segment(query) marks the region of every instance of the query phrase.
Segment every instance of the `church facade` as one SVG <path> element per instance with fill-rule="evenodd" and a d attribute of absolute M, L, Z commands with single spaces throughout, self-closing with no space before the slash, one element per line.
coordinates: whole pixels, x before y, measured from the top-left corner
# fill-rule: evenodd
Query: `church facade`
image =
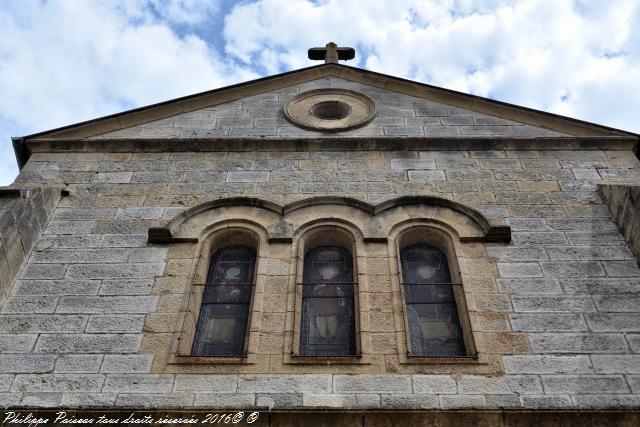
<path fill-rule="evenodd" d="M 261 411 L 263 425 L 331 424 L 376 425 L 439 422 L 513 424 L 564 420 L 638 422 L 640 401 L 640 247 L 638 135 L 330 62 L 13 140 L 21 172 L 13 185 L 0 190 L 0 277 L 4 294 L 0 314 L 0 403 L 5 407 L 193 409 Z"/>

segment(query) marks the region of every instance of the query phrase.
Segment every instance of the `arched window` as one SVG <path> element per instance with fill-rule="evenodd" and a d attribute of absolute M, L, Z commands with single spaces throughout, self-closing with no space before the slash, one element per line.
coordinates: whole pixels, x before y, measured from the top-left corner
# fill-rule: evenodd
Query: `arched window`
<path fill-rule="evenodd" d="M 354 279 L 353 256 L 351 250 L 346 248 L 346 245 L 324 238 L 305 252 L 304 259 L 302 290 L 300 356 L 352 356 L 356 354 L 355 286 Z"/>
<path fill-rule="evenodd" d="M 211 258 L 206 283 L 202 292 L 202 298 L 196 330 L 191 353 L 195 356 L 244 356 L 245 346 L 251 302 L 255 280 L 255 270 L 257 253 L 255 247 L 238 244 L 218 249 Z"/>
<path fill-rule="evenodd" d="M 458 313 L 459 300 L 462 299 L 461 288 L 458 283 L 452 283 L 449 265 L 446 253 L 438 247 L 417 237 L 413 242 L 401 244 L 400 257 L 403 290 L 409 341 L 409 352 L 411 356 L 463 356 L 467 355 L 463 333 Z"/>

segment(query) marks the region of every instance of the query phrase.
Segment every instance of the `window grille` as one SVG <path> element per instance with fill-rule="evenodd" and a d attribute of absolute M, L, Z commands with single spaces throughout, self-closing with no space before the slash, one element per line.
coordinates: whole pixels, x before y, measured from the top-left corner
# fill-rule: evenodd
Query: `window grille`
<path fill-rule="evenodd" d="M 356 354 L 355 325 L 355 306 L 354 297 L 357 284 L 353 280 L 353 258 L 351 252 L 340 246 L 325 245 L 315 247 L 307 252 L 304 259 L 303 282 L 298 286 L 302 286 L 301 331 L 301 338 L 300 355 L 305 356 L 351 356 Z"/>
<path fill-rule="evenodd" d="M 410 356 L 462 356 L 466 355 L 453 287 L 461 284 L 451 282 L 449 268 L 446 256 L 442 251 L 428 244 L 418 243 L 405 247 L 400 253 L 405 303 L 406 308 L 410 342 Z"/>
<path fill-rule="evenodd" d="M 192 356 L 243 356 L 245 351 L 245 343 L 254 284 L 254 274 L 257 254 L 255 248 L 240 245 L 226 247 L 219 250 L 212 257 L 207 277 L 207 282 L 204 287 L 195 337 L 192 349 Z"/>

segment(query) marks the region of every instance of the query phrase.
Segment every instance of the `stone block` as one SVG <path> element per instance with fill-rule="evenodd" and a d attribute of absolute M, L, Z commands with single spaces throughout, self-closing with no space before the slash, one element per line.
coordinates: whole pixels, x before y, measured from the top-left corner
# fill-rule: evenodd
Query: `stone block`
<path fill-rule="evenodd" d="M 40 336 L 35 348 L 35 353 L 134 353 L 138 351 L 140 347 L 142 336 L 135 334 L 49 334 Z"/>
<path fill-rule="evenodd" d="M 604 276 L 605 272 L 600 263 L 596 261 L 575 261 L 571 262 L 541 262 L 540 265 L 545 276 L 552 277 L 592 277 Z"/>
<path fill-rule="evenodd" d="M 194 394 L 190 393 L 151 393 L 147 394 L 143 393 L 138 393 L 134 394 L 130 393 L 119 393 L 114 406 L 127 407 L 156 409 L 159 408 L 179 408 L 192 407 L 194 400 Z M 159 415 L 156 419 L 160 419 Z M 182 418 L 189 418 L 185 416 Z"/>
<path fill-rule="evenodd" d="M 622 331 L 631 332 L 640 332 L 640 317 L 637 312 L 633 313 L 590 313 L 585 316 L 592 331 L 599 332 L 618 332 Z"/>
<path fill-rule="evenodd" d="M 91 333 L 138 333 L 143 331 L 144 315 L 104 315 L 102 316 L 91 316 L 87 324 L 85 331 Z"/>
<path fill-rule="evenodd" d="M 399 169 L 422 170 L 432 170 L 436 169 L 436 165 L 435 160 L 419 159 L 392 159 L 390 162 L 392 169 Z"/>
<path fill-rule="evenodd" d="M 600 374 L 640 374 L 640 355 L 592 355 L 591 360 L 596 372 Z"/>
<path fill-rule="evenodd" d="M 543 376 L 542 381 L 546 394 L 599 394 L 622 393 L 630 393 L 629 387 L 622 376 L 606 375 L 594 376 L 596 375 L 586 375 L 576 376 L 565 375 L 561 376 Z"/>
<path fill-rule="evenodd" d="M 14 296 L 7 298 L 2 307 L 2 313 L 12 314 L 13 313 L 52 313 L 55 309 L 58 302 L 58 298 L 54 297 L 39 295 L 31 295 L 29 296 Z"/>
<path fill-rule="evenodd" d="M 619 333 L 577 333 L 530 333 L 529 338 L 533 352 L 550 353 L 626 353 L 628 348 L 623 335 Z"/>
<path fill-rule="evenodd" d="M 637 279 L 625 278 L 585 278 L 583 279 L 561 279 L 560 284 L 566 293 L 585 294 L 617 294 L 638 293 L 640 289 Z"/>
<path fill-rule="evenodd" d="M 634 296 L 630 295 L 622 296 L 605 295 L 607 296 L 594 295 L 593 298 L 598 311 L 611 312 L 636 312 L 640 311 L 640 296 Z"/>
<path fill-rule="evenodd" d="M 284 408 L 299 407 L 303 406 L 303 398 L 300 394 L 284 393 L 276 393 L 272 394 L 256 395 L 256 406 L 261 407 L 268 407 L 269 409 L 276 408 Z"/>
<path fill-rule="evenodd" d="M 51 249 L 45 252 L 34 252 L 30 258 L 30 262 L 35 263 L 99 263 L 122 262 L 126 262 L 130 252 L 130 249 L 99 248 L 101 249 L 76 249 Z"/>
<path fill-rule="evenodd" d="M 521 331 L 525 332 L 534 331 L 544 332 L 565 331 L 588 331 L 587 325 L 581 314 L 538 313 L 511 313 L 510 318 L 513 331 Z"/>
<path fill-rule="evenodd" d="M 446 180 L 445 175 L 443 171 L 433 171 L 413 170 L 408 171 L 408 177 L 409 181 L 419 182 L 442 181 Z"/>
<path fill-rule="evenodd" d="M 87 316 L 71 315 L 52 315 L 48 314 L 34 315 L 25 315 L 4 315 L 0 316 L 0 333 L 5 333 L 16 334 L 27 333 L 76 332 L 83 332 L 87 321 Z M 11 337 L 8 334 L 4 337 Z"/>
<path fill-rule="evenodd" d="M 75 207 L 71 208 L 57 208 L 52 219 L 56 221 L 67 220 L 74 221 L 98 219 L 109 219 L 114 218 L 116 212 L 116 208 L 94 208 Z"/>
<path fill-rule="evenodd" d="M 528 278 L 521 279 L 519 278 L 515 279 L 499 278 L 497 282 L 498 289 L 502 292 L 510 294 L 554 294 L 561 293 L 562 290 L 556 279 Z"/>
<path fill-rule="evenodd" d="M 411 377 L 407 375 L 364 375 L 334 375 L 334 391 L 340 393 L 411 393 L 412 390 Z"/>
<path fill-rule="evenodd" d="M 95 295 L 100 287 L 100 281 L 84 280 L 77 281 L 71 280 L 18 280 L 14 286 L 13 293 L 15 295 Z"/>
<path fill-rule="evenodd" d="M 68 407 L 97 408 L 102 408 L 113 405 L 116 400 L 116 393 L 62 393 L 62 399 L 59 406 Z"/>
<path fill-rule="evenodd" d="M 16 376 L 11 389 L 12 391 L 23 392 L 99 392 L 104 382 L 104 375 L 98 374 L 21 374 Z"/>
<path fill-rule="evenodd" d="M 498 263 L 497 266 L 501 277 L 542 277 L 543 275 L 542 271 L 538 263 L 530 263 L 520 262 L 518 263 Z"/>
<path fill-rule="evenodd" d="M 98 373 L 103 357 L 102 355 L 77 355 L 71 354 L 61 356 L 57 359 L 54 372 L 57 373 Z"/>
<path fill-rule="evenodd" d="M 247 171 L 231 171 L 227 173 L 226 182 L 267 182 L 269 179 L 269 172 Z"/>
<path fill-rule="evenodd" d="M 0 335 L 0 353 L 25 353 L 30 352 L 33 348 L 37 335 Z"/>
<path fill-rule="evenodd" d="M 458 409 L 481 408 L 485 407 L 486 403 L 485 395 L 466 395 L 460 394 L 458 395 L 443 395 L 439 396 L 440 403 L 442 409 Z"/>
<path fill-rule="evenodd" d="M 513 296 L 512 301 L 513 307 L 515 312 L 591 312 L 595 311 L 594 303 L 590 297 L 572 297 L 550 296 Z"/>
<path fill-rule="evenodd" d="M 545 248 L 551 260 L 615 260 L 632 259 L 633 255 L 626 245 L 620 245 L 618 246 L 612 245 L 610 246 L 569 246 L 549 247 Z M 608 268 L 605 264 L 605 270 Z"/>
<path fill-rule="evenodd" d="M 66 296 L 61 298 L 56 311 L 59 313 L 73 313 L 78 314 L 82 313 L 101 314 L 130 313 L 147 313 L 155 311 L 157 306 L 159 297 L 155 296 Z"/>
<path fill-rule="evenodd" d="M 20 275 L 20 279 L 60 279 L 64 277 L 68 267 L 67 265 L 47 264 L 26 264 Z"/>
<path fill-rule="evenodd" d="M 148 278 L 162 274 L 164 267 L 164 263 L 136 263 L 128 264 L 114 263 L 112 264 L 77 264 L 69 266 L 68 277 L 72 279 L 89 279 L 93 278 L 100 279 L 115 279 Z"/>
<path fill-rule="evenodd" d="M 219 408 L 226 408 L 241 409 L 250 408 L 255 405 L 255 394 L 249 393 L 195 393 L 194 406 L 198 407 Z"/>
<path fill-rule="evenodd" d="M 139 280 L 135 279 L 133 280 L 104 280 L 100 286 L 99 293 L 101 295 L 148 295 L 151 291 L 153 283 L 153 279 L 145 279 Z"/>
<path fill-rule="evenodd" d="M 567 239 L 564 233 L 558 232 L 514 232 L 512 235 L 513 242 L 517 245 L 550 245 L 567 244 Z"/>
<path fill-rule="evenodd" d="M 514 355 L 512 356 L 503 356 L 503 361 L 506 373 L 511 374 L 594 374 L 589 357 L 585 355 L 564 356 L 542 355 Z"/>
<path fill-rule="evenodd" d="M 381 406 L 385 408 L 404 409 L 424 409 L 435 408 L 439 409 L 440 407 L 438 396 L 425 394 L 405 394 L 398 393 L 394 394 L 383 394 L 380 396 L 381 402 Z"/>
<path fill-rule="evenodd" d="M 128 261 L 136 263 L 139 262 L 157 262 L 164 261 L 170 248 L 166 247 L 152 247 L 136 248 L 131 251 Z"/>
<path fill-rule="evenodd" d="M 175 381 L 174 391 L 191 392 L 227 393 L 234 393 L 237 391 L 238 381 L 238 375 L 204 374 L 177 374 Z"/>
<path fill-rule="evenodd" d="M 413 391 L 416 393 L 443 394 L 457 394 L 457 387 L 455 379 L 448 375 L 412 375 Z"/>
<path fill-rule="evenodd" d="M 47 355 L 22 355 L 14 354 L 6 355 L 2 354 L 0 357 L 0 373 L 41 373 L 50 372 L 53 368 L 55 360 L 55 356 Z"/>
<path fill-rule="evenodd" d="M 70 235 L 87 234 L 91 234 L 92 229 L 95 225 L 95 221 L 91 220 L 86 220 L 82 221 L 51 221 L 43 233 L 44 235 L 51 234 Z"/>
<path fill-rule="evenodd" d="M 636 260 L 629 260 L 627 261 L 604 261 L 602 262 L 608 277 L 635 277 L 640 278 L 640 268 Z"/>
<path fill-rule="evenodd" d="M 107 374 L 102 391 L 105 392 L 130 393 L 170 393 L 173 387 L 174 375 L 170 374 Z"/>
<path fill-rule="evenodd" d="M 541 409 L 564 408 L 568 408 L 573 406 L 570 397 L 565 395 L 555 395 L 551 396 L 547 395 L 524 395 L 526 396 L 521 396 L 522 406 L 529 409 Z"/>
<path fill-rule="evenodd" d="M 59 406 L 62 397 L 62 393 L 24 393 L 21 400 L 20 405 L 26 407 L 53 408 Z"/>
<path fill-rule="evenodd" d="M 289 375 L 284 374 L 276 375 L 269 374 L 257 375 L 251 375 L 248 374 L 239 376 L 237 388 L 238 393 L 306 393 L 327 393 L 331 392 L 332 386 L 332 379 L 330 374 L 311 374 Z"/>

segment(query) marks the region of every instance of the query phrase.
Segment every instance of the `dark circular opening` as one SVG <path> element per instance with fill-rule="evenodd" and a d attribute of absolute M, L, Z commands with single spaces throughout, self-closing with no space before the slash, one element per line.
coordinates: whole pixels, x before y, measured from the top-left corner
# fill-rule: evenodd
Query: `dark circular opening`
<path fill-rule="evenodd" d="M 329 120 L 335 120 L 343 118 L 348 116 L 350 112 L 351 108 L 347 103 L 339 101 L 324 101 L 318 103 L 311 107 L 310 112 L 313 116 L 320 119 Z"/>

